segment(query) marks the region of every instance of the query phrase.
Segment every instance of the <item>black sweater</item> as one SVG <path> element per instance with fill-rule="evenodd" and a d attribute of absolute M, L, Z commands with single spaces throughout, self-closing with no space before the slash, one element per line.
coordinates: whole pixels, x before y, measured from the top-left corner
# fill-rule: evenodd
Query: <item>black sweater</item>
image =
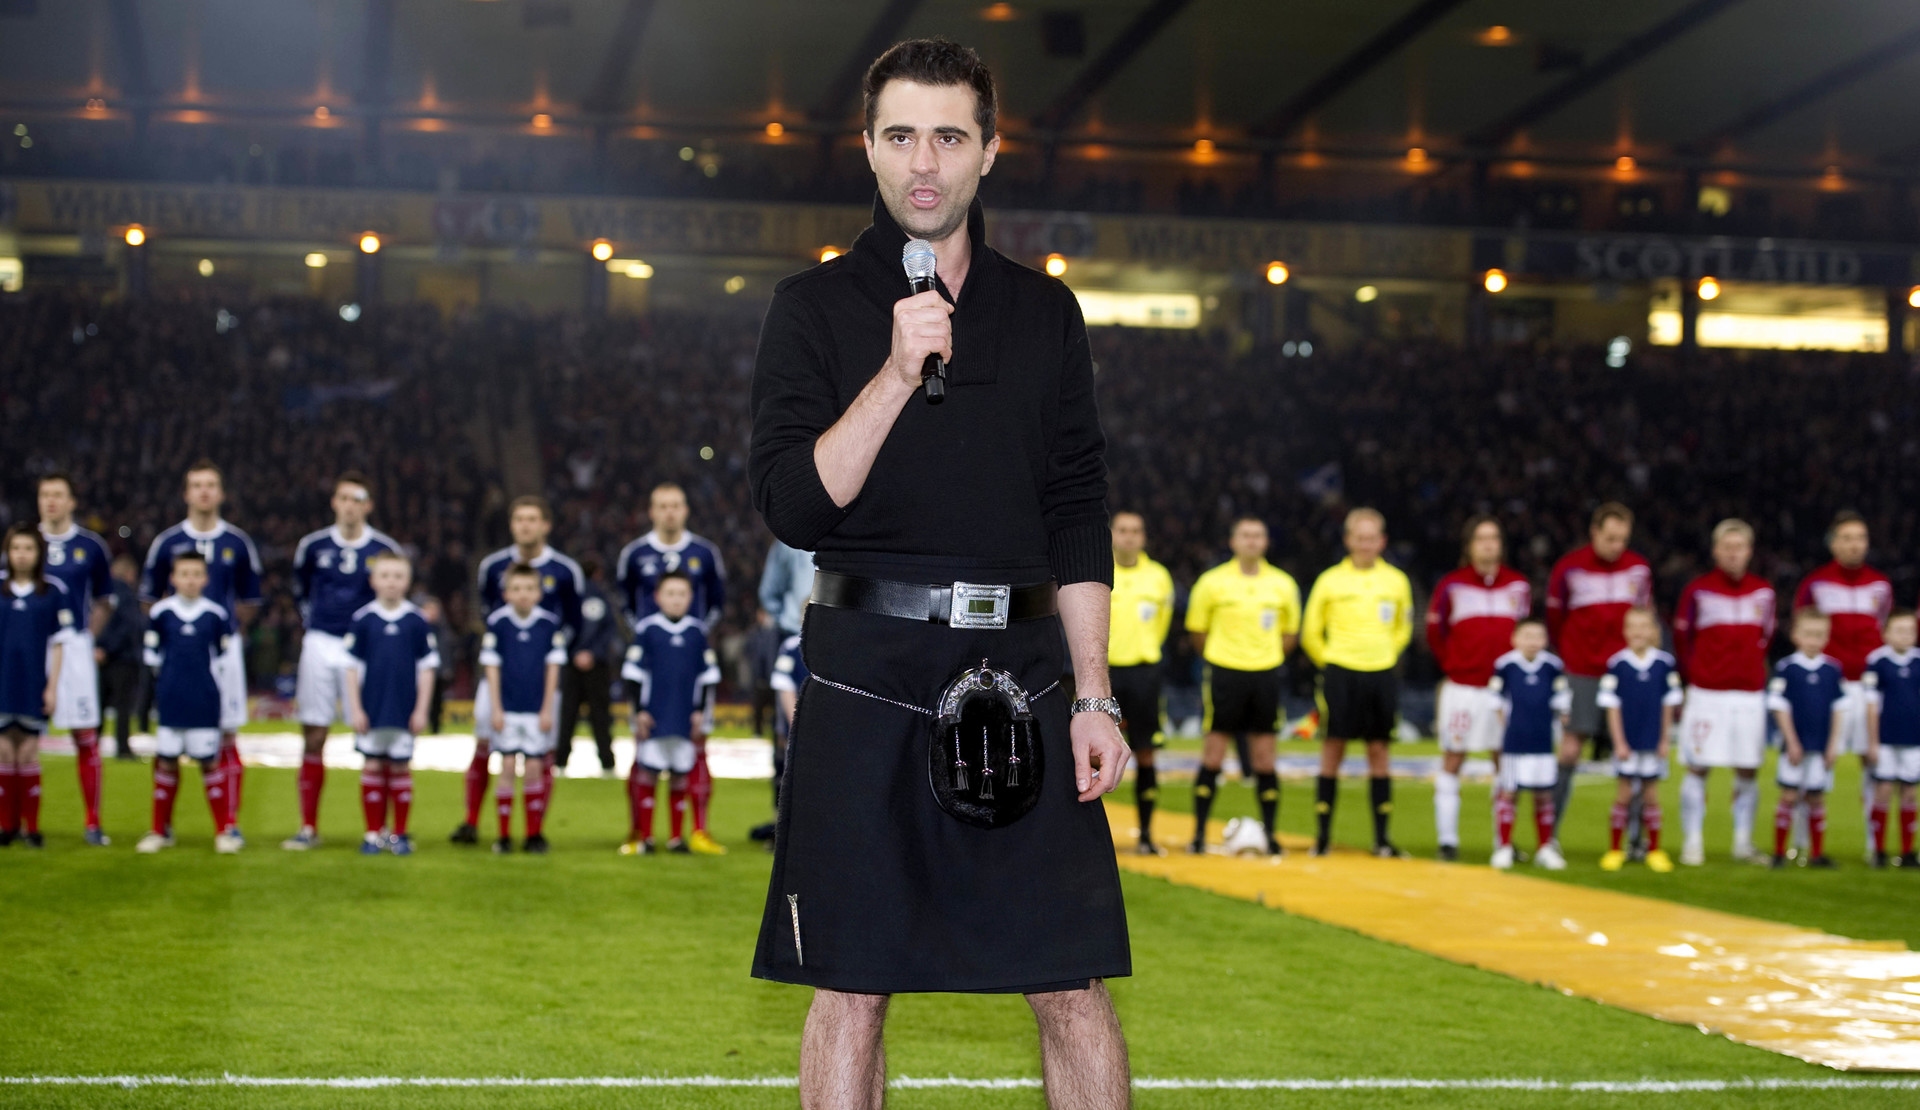
<path fill-rule="evenodd" d="M 892 305 L 910 294 L 899 256 L 907 237 L 877 199 L 872 224 L 846 253 L 778 284 L 761 335 L 751 395 L 753 426 L 749 471 L 755 503 L 775 536 L 798 549 L 813 551 L 822 570 L 916 582 L 1032 582 L 1051 576 L 1063 584 L 1112 581 L 1103 438 L 1095 405 L 1092 361 L 1079 304 L 1064 284 L 1003 257 L 985 244 L 984 217 L 977 200 L 969 213 L 970 267 L 952 318 L 954 340 L 946 403 L 930 407 L 919 394 L 908 401 L 888 434 L 859 496 L 844 509 L 833 504 L 812 458 L 816 439 L 837 421 L 890 356 Z"/>

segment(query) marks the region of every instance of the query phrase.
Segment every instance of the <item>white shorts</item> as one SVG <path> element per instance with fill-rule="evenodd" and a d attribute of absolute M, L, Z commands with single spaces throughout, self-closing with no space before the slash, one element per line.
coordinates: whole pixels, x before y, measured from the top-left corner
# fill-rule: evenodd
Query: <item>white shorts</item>
<path fill-rule="evenodd" d="M 221 728 L 202 728 L 174 729 L 162 725 L 156 729 L 156 754 L 161 757 L 178 758 L 184 755 L 194 760 L 203 761 L 215 758 L 219 753 L 221 741 Z"/>
<path fill-rule="evenodd" d="M 1552 753 L 1508 753 L 1501 756 L 1498 771 L 1498 787 L 1501 792 L 1511 793 L 1524 789 L 1550 789 L 1555 785 L 1559 772 L 1557 757 Z"/>
<path fill-rule="evenodd" d="M 686 774 L 691 772 L 695 763 L 695 747 L 690 739 L 682 737 L 659 737 L 639 741 L 636 746 L 635 761 L 650 770 L 661 773 Z"/>
<path fill-rule="evenodd" d="M 490 741 L 492 749 L 503 754 L 518 754 L 537 757 L 547 755 L 554 750 L 556 739 L 555 729 L 540 729 L 538 713 L 504 713 L 504 729 Z"/>
<path fill-rule="evenodd" d="M 214 662 L 212 670 L 221 698 L 221 731 L 235 731 L 248 722 L 247 685 L 243 646 L 240 636 L 231 634 L 228 638 L 226 648 Z"/>
<path fill-rule="evenodd" d="M 481 743 L 490 743 L 494 737 L 492 725 L 492 697 L 489 681 L 482 676 L 477 682 L 472 704 L 473 727 L 476 740 Z"/>
<path fill-rule="evenodd" d="M 396 728 L 374 728 L 367 733 L 355 735 L 355 750 L 364 757 L 401 761 L 412 759 L 415 737 L 409 730 Z"/>
<path fill-rule="evenodd" d="M 1614 758 L 1613 765 L 1616 777 L 1621 778 L 1664 780 L 1668 773 L 1668 761 L 1662 758 L 1657 751 L 1643 751 L 1631 751 L 1626 759 Z"/>
<path fill-rule="evenodd" d="M 1779 758 L 1776 771 L 1777 783 L 1781 788 L 1817 792 L 1823 792 L 1832 788 L 1832 772 L 1823 753 L 1808 752 L 1803 754 L 1800 764 L 1796 766 L 1790 762 L 1783 751 Z"/>
<path fill-rule="evenodd" d="M 1687 691 L 1679 725 L 1682 761 L 1690 768 L 1703 769 L 1718 767 L 1756 770 L 1761 764 L 1765 749 L 1767 718 L 1764 692 L 1693 689 Z"/>
<path fill-rule="evenodd" d="M 1452 753 L 1496 752 L 1500 749 L 1503 730 L 1501 718 L 1502 700 L 1498 693 L 1485 686 L 1471 686 L 1444 680 L 1440 687 L 1435 722 L 1442 751 Z"/>
<path fill-rule="evenodd" d="M 1864 755 L 1868 748 L 1867 717 L 1868 698 L 1865 684 L 1857 679 L 1842 682 L 1839 733 L 1830 739 L 1831 746 L 1836 755 L 1857 754 Z"/>
<path fill-rule="evenodd" d="M 102 715 L 99 699 L 99 681 L 97 665 L 94 656 L 95 642 L 91 632 L 81 631 L 64 644 L 61 669 L 57 679 L 55 710 L 52 719 L 52 727 L 59 729 L 96 729 L 101 725 Z"/>
<path fill-rule="evenodd" d="M 297 674 L 296 695 L 299 722 L 305 726 L 326 727 L 342 720 L 345 700 L 344 672 L 351 662 L 343 637 L 308 630 L 303 634 Z"/>
<path fill-rule="evenodd" d="M 1878 760 L 1875 770 L 1875 777 L 1878 781 L 1912 785 L 1920 784 L 1920 747 L 1908 746 L 1894 746 L 1883 744 L 1879 747 Z"/>

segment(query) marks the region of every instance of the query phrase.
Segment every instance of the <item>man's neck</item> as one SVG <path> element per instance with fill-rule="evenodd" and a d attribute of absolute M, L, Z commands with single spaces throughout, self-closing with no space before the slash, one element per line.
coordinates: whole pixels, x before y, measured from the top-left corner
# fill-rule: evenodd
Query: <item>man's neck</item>
<path fill-rule="evenodd" d="M 390 612 L 405 607 L 406 601 L 404 597 L 398 598 L 378 598 L 377 603 L 384 610 Z"/>
<path fill-rule="evenodd" d="M 1116 565 L 1124 567 L 1134 567 L 1139 561 L 1141 555 L 1137 552 L 1127 553 L 1116 549 L 1114 555 Z"/>
<path fill-rule="evenodd" d="M 962 287 L 970 269 L 971 257 L 971 244 L 967 223 L 963 221 L 957 229 L 941 240 L 932 243 L 936 259 L 936 273 L 945 286 L 950 296 L 957 302 Z"/>
<path fill-rule="evenodd" d="M 685 535 L 687 530 L 683 527 L 672 531 L 655 527 L 654 531 L 656 538 L 662 543 L 668 546 L 678 544 Z"/>
<path fill-rule="evenodd" d="M 543 541 L 530 546 L 516 543 L 515 548 L 519 561 L 524 562 L 531 562 L 539 556 L 547 546 Z"/>
<path fill-rule="evenodd" d="M 534 607 L 529 607 L 523 610 L 517 606 L 513 606 L 513 612 L 520 620 L 525 620 L 531 617 L 535 611 Z"/>
<path fill-rule="evenodd" d="M 364 522 L 350 524 L 336 522 L 336 529 L 342 538 L 350 542 L 357 542 L 364 533 L 366 526 Z"/>
<path fill-rule="evenodd" d="M 220 518 L 217 510 L 210 511 L 190 510 L 188 520 L 189 525 L 196 531 L 204 532 L 212 530 L 218 525 Z"/>
<path fill-rule="evenodd" d="M 1864 559 L 1856 561 L 1849 561 L 1841 559 L 1836 559 L 1835 562 L 1840 568 L 1850 573 L 1859 571 L 1864 565 Z"/>
<path fill-rule="evenodd" d="M 1654 649 L 1654 645 L 1649 644 L 1635 646 L 1630 644 L 1630 652 L 1637 658 L 1644 658 L 1650 654 Z"/>
<path fill-rule="evenodd" d="M 204 594 L 195 594 L 190 596 L 183 593 L 178 595 L 183 602 L 188 606 L 197 605 L 204 599 Z"/>
<path fill-rule="evenodd" d="M 1375 555 L 1362 556 L 1357 554 L 1349 553 L 1349 560 L 1353 567 L 1360 570 L 1367 570 L 1372 568 L 1379 557 Z"/>
<path fill-rule="evenodd" d="M 63 518 L 45 517 L 42 522 L 42 531 L 46 534 L 59 535 L 67 532 L 73 527 L 73 519 L 70 515 Z"/>
<path fill-rule="evenodd" d="M 1251 576 L 1257 575 L 1260 571 L 1263 558 L 1257 556 L 1252 558 L 1244 557 L 1237 557 L 1236 561 L 1240 572 L 1244 575 Z"/>
<path fill-rule="evenodd" d="M 1536 662 L 1540 657 L 1541 654 L 1538 650 L 1530 654 L 1523 651 L 1520 653 L 1523 661 L 1530 664 Z"/>

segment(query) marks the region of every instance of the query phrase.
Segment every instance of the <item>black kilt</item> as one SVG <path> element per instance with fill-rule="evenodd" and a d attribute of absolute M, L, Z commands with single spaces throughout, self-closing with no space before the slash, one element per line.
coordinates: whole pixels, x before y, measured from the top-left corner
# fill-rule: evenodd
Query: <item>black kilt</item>
<path fill-rule="evenodd" d="M 1328 712 L 1324 734 L 1329 739 L 1352 740 L 1391 740 L 1398 715 L 1399 686 L 1397 672 L 1391 669 L 1379 671 L 1356 671 L 1328 664 L 1322 671 L 1322 693 Z"/>
<path fill-rule="evenodd" d="M 1057 687 L 1032 702 L 1045 757 L 1042 797 L 1032 811 L 1010 826 L 990 830 L 964 824 L 939 809 L 928 778 L 931 717 L 825 684 L 822 679 L 927 708 L 954 674 L 983 660 L 1010 672 L 1031 695 L 1058 681 L 1065 669 L 1064 637 L 1057 617 L 1013 623 L 1005 630 L 966 630 L 814 604 L 806 611 L 803 648 L 811 678 L 801 692 L 789 741 L 776 830 L 774 866 L 751 974 L 759 978 L 861 993 L 957 992 L 1026 993 L 1085 988 L 1090 980 L 1130 975 L 1130 950 L 1112 838 L 1101 802 L 1080 803 L 1076 798 L 1065 689 Z"/>

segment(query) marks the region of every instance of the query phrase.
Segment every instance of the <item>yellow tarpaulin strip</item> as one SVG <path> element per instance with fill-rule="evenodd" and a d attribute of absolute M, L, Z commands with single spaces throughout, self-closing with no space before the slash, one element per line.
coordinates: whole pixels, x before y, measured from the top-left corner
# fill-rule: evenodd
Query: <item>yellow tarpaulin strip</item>
<path fill-rule="evenodd" d="M 1738 1041 L 1838 1069 L 1920 1071 L 1920 957 L 1900 942 L 1861 941 L 1758 919 L 1462 864 L 1380 859 L 1349 850 L 1314 860 L 1304 839 L 1282 838 L 1289 853 L 1281 860 L 1189 854 L 1180 847 L 1161 857 L 1134 854 L 1136 818 L 1130 805 L 1107 808 L 1123 869 L 1286 911 L 1454 961 L 1733 1038 Z M 1192 838 L 1192 817 L 1165 812 L 1156 819 L 1156 840 L 1182 846 Z M 1210 840 L 1219 841 L 1218 822 L 1210 822 Z"/>

